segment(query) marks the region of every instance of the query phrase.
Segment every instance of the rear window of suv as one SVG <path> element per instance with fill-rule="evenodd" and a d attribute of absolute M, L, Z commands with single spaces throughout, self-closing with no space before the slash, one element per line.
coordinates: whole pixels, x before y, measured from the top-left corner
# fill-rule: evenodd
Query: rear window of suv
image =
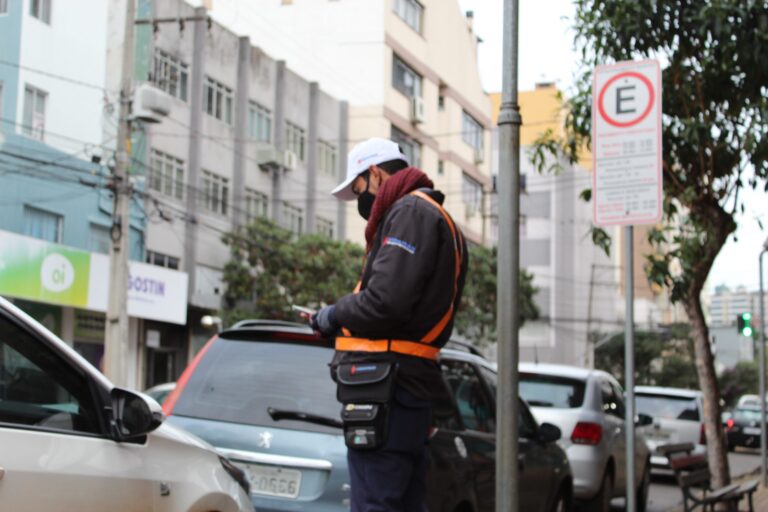
<path fill-rule="evenodd" d="M 306 422 L 293 420 L 273 421 L 268 412 L 268 408 L 318 415 L 339 420 L 341 407 L 336 398 L 336 387 L 330 376 L 329 365 L 334 353 L 330 348 L 284 342 L 258 341 L 237 341 L 219 338 L 208 350 L 190 378 L 173 411 L 174 415 L 229 422 L 318 432 L 339 433 L 338 429 Z"/>
<path fill-rule="evenodd" d="M 521 373 L 519 387 L 520 396 L 526 400 L 531 407 L 568 408 L 580 408 L 584 399 L 585 381 L 549 375 Z"/>
<path fill-rule="evenodd" d="M 700 416 L 698 402 L 695 398 L 658 394 L 636 393 L 636 404 L 637 412 L 657 418 L 696 421 L 700 421 Z"/>

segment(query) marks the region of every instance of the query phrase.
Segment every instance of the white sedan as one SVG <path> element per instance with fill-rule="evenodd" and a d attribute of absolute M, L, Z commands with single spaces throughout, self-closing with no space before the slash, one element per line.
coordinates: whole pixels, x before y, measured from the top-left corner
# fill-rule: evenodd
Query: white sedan
<path fill-rule="evenodd" d="M 143 511 L 237 512 L 253 510 L 246 480 L 242 472 L 219 455 L 207 444 L 183 430 L 164 424 L 161 409 L 153 399 L 135 392 L 115 387 L 99 372 L 66 344 L 0 296 L 0 502 L 3 510 L 38 510 L 92 512 L 115 511 Z"/>

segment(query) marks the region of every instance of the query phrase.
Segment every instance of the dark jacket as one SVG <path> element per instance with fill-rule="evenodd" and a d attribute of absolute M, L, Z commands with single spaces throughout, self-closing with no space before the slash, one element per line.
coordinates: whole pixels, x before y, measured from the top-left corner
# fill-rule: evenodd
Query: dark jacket
<path fill-rule="evenodd" d="M 363 272 L 360 293 L 346 295 L 337 302 L 335 310 L 336 320 L 355 337 L 375 339 L 420 340 L 439 322 L 449 308 L 453 296 L 455 276 L 455 252 L 452 234 L 446 220 L 437 208 L 423 199 L 408 194 L 394 203 L 381 221 Z M 410 355 L 357 352 L 339 352 L 335 362 L 357 362 L 395 359 L 399 365 L 398 383 L 417 397 L 431 399 L 443 393 L 443 385 L 438 365 L 434 361 Z M 454 316 L 459 307 L 467 266 L 467 248 L 462 235 L 461 240 L 462 264 L 454 306 Z M 453 318 L 432 344 L 441 348 L 450 338 L 453 328 Z M 429 189 L 420 189 L 439 203 L 443 203 L 444 197 L 442 193 Z"/>

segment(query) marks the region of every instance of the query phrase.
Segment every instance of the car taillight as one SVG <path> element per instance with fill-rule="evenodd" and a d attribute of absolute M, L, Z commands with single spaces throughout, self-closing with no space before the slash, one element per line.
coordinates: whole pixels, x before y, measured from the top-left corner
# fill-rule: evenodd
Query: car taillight
<path fill-rule="evenodd" d="M 700 430 L 700 435 L 699 444 L 706 445 L 707 443 L 706 435 L 705 430 L 705 426 L 702 422 Z"/>
<path fill-rule="evenodd" d="M 732 419 L 728 419 L 726 423 L 726 426 L 728 431 L 732 430 L 735 424 L 735 421 Z"/>
<path fill-rule="evenodd" d="M 174 389 L 163 402 L 162 407 L 164 413 L 167 417 L 171 415 L 179 397 L 183 391 L 185 387 L 205 353 L 217 338 L 217 336 L 213 336 L 203 347 L 197 354 L 191 363 L 184 371 L 178 380 Z"/>
<path fill-rule="evenodd" d="M 571 441 L 575 444 L 592 445 L 596 445 L 600 443 L 602 436 L 602 428 L 599 424 L 587 422 L 579 422 L 575 427 L 571 436 Z"/>

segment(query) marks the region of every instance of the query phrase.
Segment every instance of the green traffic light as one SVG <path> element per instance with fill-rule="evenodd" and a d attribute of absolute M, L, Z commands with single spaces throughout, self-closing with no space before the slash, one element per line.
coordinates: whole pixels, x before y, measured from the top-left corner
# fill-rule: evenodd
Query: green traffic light
<path fill-rule="evenodd" d="M 751 337 L 753 332 L 751 327 L 748 326 L 743 329 L 742 334 L 747 337 Z"/>
<path fill-rule="evenodd" d="M 745 322 L 749 322 L 751 319 L 751 313 L 743 313 L 742 316 Z"/>

